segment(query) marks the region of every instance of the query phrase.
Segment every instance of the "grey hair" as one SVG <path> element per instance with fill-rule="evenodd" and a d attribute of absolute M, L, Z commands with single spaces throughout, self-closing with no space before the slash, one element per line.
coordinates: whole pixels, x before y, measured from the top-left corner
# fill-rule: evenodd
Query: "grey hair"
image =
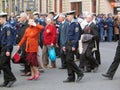
<path fill-rule="evenodd" d="M 23 17 L 27 19 L 28 17 L 26 13 L 24 12 L 20 14 L 20 17 Z"/>
<path fill-rule="evenodd" d="M 65 18 L 65 15 L 61 13 L 60 15 L 59 13 L 59 17 L 61 17 Z"/>

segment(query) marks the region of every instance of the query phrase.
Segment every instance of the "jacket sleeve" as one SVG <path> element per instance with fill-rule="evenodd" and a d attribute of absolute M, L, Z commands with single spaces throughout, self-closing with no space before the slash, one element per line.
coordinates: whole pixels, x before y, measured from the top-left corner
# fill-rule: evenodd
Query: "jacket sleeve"
<path fill-rule="evenodd" d="M 56 39 L 57 31 L 54 25 L 52 25 L 52 42 L 51 43 L 55 44 L 56 43 Z"/>
<path fill-rule="evenodd" d="M 36 29 L 37 27 L 39 31 L 43 30 L 45 28 L 41 25 L 37 24 L 36 27 Z"/>
<path fill-rule="evenodd" d="M 6 29 L 7 41 L 7 51 L 9 52 L 11 47 L 13 46 L 13 35 L 12 31 L 10 27 L 7 27 Z"/>

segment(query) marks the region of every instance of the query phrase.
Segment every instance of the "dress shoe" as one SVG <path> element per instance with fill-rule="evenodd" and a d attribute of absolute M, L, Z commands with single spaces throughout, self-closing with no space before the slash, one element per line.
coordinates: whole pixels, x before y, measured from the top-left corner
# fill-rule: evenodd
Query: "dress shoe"
<path fill-rule="evenodd" d="M 110 74 L 103 74 L 101 75 L 109 79 L 110 80 L 114 79 L 113 78 Z"/>
<path fill-rule="evenodd" d="M 25 72 L 25 70 L 20 70 L 21 72 Z"/>
<path fill-rule="evenodd" d="M 30 76 L 31 74 L 31 72 L 29 72 L 21 74 L 21 76 Z"/>
<path fill-rule="evenodd" d="M 34 78 L 34 76 L 30 77 L 29 76 L 28 80 L 33 80 Z"/>
<path fill-rule="evenodd" d="M 46 68 L 48 68 L 48 64 L 46 64 L 42 65 Z"/>
<path fill-rule="evenodd" d="M 9 82 L 6 87 L 8 87 L 8 88 L 12 86 L 16 81 L 16 79 L 12 81 L 9 81 Z"/>
<path fill-rule="evenodd" d="M 39 78 L 40 74 L 40 72 L 39 72 L 34 76 L 34 80 L 37 80 Z"/>
<path fill-rule="evenodd" d="M 78 82 L 83 78 L 84 74 L 79 74 L 78 73 L 76 82 Z"/>
<path fill-rule="evenodd" d="M 0 83 L 0 87 L 6 87 L 9 82 L 5 82 L 1 84 Z"/>
<path fill-rule="evenodd" d="M 98 67 L 96 67 L 91 71 L 93 72 L 97 72 L 98 71 Z"/>
<path fill-rule="evenodd" d="M 55 64 L 54 66 L 49 66 L 49 68 L 52 68 L 50 69 L 55 68 L 56 68 Z"/>
<path fill-rule="evenodd" d="M 39 69 L 38 68 L 39 72 L 44 73 L 45 71 L 45 69 Z"/>
<path fill-rule="evenodd" d="M 61 67 L 58 69 L 66 69 L 66 67 Z"/>
<path fill-rule="evenodd" d="M 75 82 L 75 80 L 73 79 L 67 79 L 63 81 L 64 83 Z"/>

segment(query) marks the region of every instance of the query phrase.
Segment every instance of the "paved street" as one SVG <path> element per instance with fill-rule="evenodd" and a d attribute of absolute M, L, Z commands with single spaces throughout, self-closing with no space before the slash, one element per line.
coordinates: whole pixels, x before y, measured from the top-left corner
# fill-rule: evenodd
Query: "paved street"
<path fill-rule="evenodd" d="M 63 80 L 66 79 L 67 75 L 66 70 L 59 70 L 58 67 L 60 67 L 60 59 L 57 59 L 57 68 L 55 69 L 48 69 L 44 72 L 46 73 L 42 73 L 39 79 L 40 80 L 34 81 L 28 81 L 27 78 L 28 77 L 20 76 L 21 72 L 18 70 L 23 69 L 20 65 L 18 65 L 12 64 L 14 74 L 16 75 L 17 81 L 14 85 L 14 87 L 7 89 L 9 88 L 0 88 L 0 90 L 120 90 L 120 69 L 118 69 L 113 80 L 109 80 L 101 76 L 101 74 L 106 72 L 111 63 L 112 63 L 116 48 L 117 44 L 116 42 L 112 42 L 110 43 L 106 42 L 104 43 L 100 43 L 100 47 L 101 55 L 102 64 L 99 68 L 98 72 L 94 73 L 85 73 L 85 75 L 83 79 L 78 83 L 63 83 Z M 3 81 L 2 75 L 0 75 L 0 83 L 4 82 Z"/>

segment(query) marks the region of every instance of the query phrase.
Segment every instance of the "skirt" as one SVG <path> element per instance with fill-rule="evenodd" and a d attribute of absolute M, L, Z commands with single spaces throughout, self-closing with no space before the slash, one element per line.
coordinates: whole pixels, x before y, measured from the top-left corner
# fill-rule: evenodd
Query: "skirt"
<path fill-rule="evenodd" d="M 37 52 L 27 52 L 26 55 L 27 64 L 31 66 L 35 66 L 38 67 L 39 66 L 37 56 Z"/>

